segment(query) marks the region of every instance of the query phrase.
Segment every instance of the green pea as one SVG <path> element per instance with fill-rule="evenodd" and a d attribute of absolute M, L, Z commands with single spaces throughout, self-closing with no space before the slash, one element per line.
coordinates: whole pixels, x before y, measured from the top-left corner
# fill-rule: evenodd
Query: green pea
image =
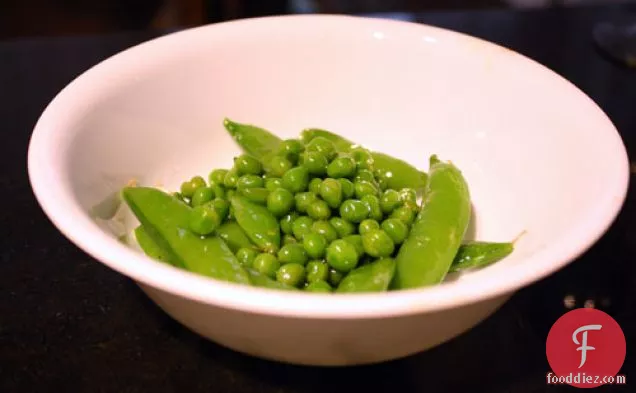
<path fill-rule="evenodd" d="M 314 260 L 316 261 L 311 261 L 307 264 L 306 269 L 307 274 L 306 278 L 309 283 L 312 283 L 318 281 L 324 281 L 328 279 L 329 273 L 329 266 L 324 261 L 320 260 Z"/>
<path fill-rule="evenodd" d="M 337 209 L 341 204 L 343 199 L 342 190 L 342 185 L 337 179 L 328 178 L 323 180 L 320 185 L 319 193 L 323 200 L 332 208 Z"/>
<path fill-rule="evenodd" d="M 289 263 L 287 264 L 281 265 L 276 274 L 276 280 L 281 283 L 294 287 L 300 287 L 304 283 L 305 279 L 305 269 L 303 265 L 295 263 Z"/>
<path fill-rule="evenodd" d="M 327 263 L 335 269 L 341 272 L 348 272 L 355 268 L 358 262 L 359 256 L 354 246 L 350 243 L 342 239 L 339 239 L 332 242 L 327 248 L 326 255 Z"/>
<path fill-rule="evenodd" d="M 191 201 L 192 206 L 195 207 L 203 204 L 213 199 L 215 197 L 213 188 L 209 187 L 201 187 L 196 190 L 192 196 Z"/>
<path fill-rule="evenodd" d="M 362 240 L 362 236 L 357 234 L 353 234 L 355 235 L 350 235 L 342 238 L 346 241 L 348 242 L 354 246 L 358 254 L 362 256 L 365 253 L 364 248 Z"/>
<path fill-rule="evenodd" d="M 399 197 L 403 204 L 403 205 L 415 210 L 418 208 L 417 203 L 417 194 L 415 190 L 413 189 L 407 188 L 403 188 L 397 193 L 399 193 Z"/>
<path fill-rule="evenodd" d="M 360 200 L 368 206 L 369 210 L 369 217 L 377 221 L 381 221 L 383 217 L 382 210 L 381 211 L 380 201 L 378 197 L 374 195 L 366 195 Z"/>
<path fill-rule="evenodd" d="M 346 220 L 355 223 L 359 223 L 363 220 L 367 218 L 369 214 L 369 208 L 366 204 L 361 201 L 357 200 L 350 199 L 343 202 L 339 209 L 341 217 Z"/>
<path fill-rule="evenodd" d="M 235 195 L 236 191 L 237 190 L 231 189 L 225 191 L 225 199 L 230 200 Z"/>
<path fill-rule="evenodd" d="M 389 218 L 384 221 L 381 225 L 381 227 L 393 241 L 396 244 L 402 244 L 408 235 L 409 230 L 407 225 L 402 221 L 398 219 L 394 218 Z"/>
<path fill-rule="evenodd" d="M 389 187 L 389 183 L 388 179 L 381 178 L 379 179 L 375 179 L 378 181 L 376 181 L 380 190 L 383 191 L 387 190 Z"/>
<path fill-rule="evenodd" d="M 199 188 L 207 186 L 206 185 L 206 183 L 202 176 L 194 176 L 190 181 L 195 190 Z"/>
<path fill-rule="evenodd" d="M 299 193 L 295 195 L 295 200 L 296 210 L 301 213 L 306 213 L 309 206 L 314 202 L 318 200 L 318 197 L 312 192 L 302 192 L 304 193 Z"/>
<path fill-rule="evenodd" d="M 351 153 L 359 169 L 373 171 L 374 167 L 374 160 L 372 155 L 370 151 L 360 147 L 358 147 L 351 150 Z"/>
<path fill-rule="evenodd" d="M 363 235 L 369 232 L 380 229 L 380 225 L 376 220 L 370 219 L 365 219 L 359 224 L 359 228 L 358 230 L 361 235 Z"/>
<path fill-rule="evenodd" d="M 262 174 L 263 169 L 261 164 L 255 157 L 245 154 L 239 156 L 234 159 L 234 168 L 239 176 L 246 175 L 258 175 Z"/>
<path fill-rule="evenodd" d="M 293 222 L 298 218 L 298 214 L 296 212 L 292 212 L 288 214 L 281 218 L 280 223 L 280 227 L 282 232 L 287 235 L 291 235 L 293 233 L 292 226 Z"/>
<path fill-rule="evenodd" d="M 331 210 L 325 201 L 318 199 L 309 206 L 307 210 L 307 214 L 312 218 L 316 220 L 327 220 L 331 215 Z"/>
<path fill-rule="evenodd" d="M 321 152 L 326 156 L 328 160 L 332 160 L 336 156 L 337 152 L 333 142 L 323 137 L 315 137 L 307 144 L 306 149 L 307 152 Z"/>
<path fill-rule="evenodd" d="M 322 220 L 316 221 L 312 224 L 311 228 L 311 232 L 319 234 L 325 237 L 325 238 L 329 244 L 338 238 L 337 230 L 336 232 L 335 228 L 327 221 Z"/>
<path fill-rule="evenodd" d="M 267 167 L 268 173 L 270 176 L 282 178 L 284 174 L 288 171 L 293 168 L 293 163 L 286 158 L 281 156 L 275 156 L 271 158 Z"/>
<path fill-rule="evenodd" d="M 277 154 L 286 158 L 292 162 L 297 162 L 298 158 L 300 154 L 304 149 L 304 147 L 300 141 L 296 139 L 288 139 L 281 142 L 278 147 Z"/>
<path fill-rule="evenodd" d="M 356 198 L 361 199 L 365 196 L 370 195 L 375 196 L 378 194 L 378 190 L 376 186 L 372 183 L 367 181 L 358 181 L 354 183 L 355 194 Z"/>
<path fill-rule="evenodd" d="M 279 188 L 282 188 L 282 179 L 274 177 L 270 177 L 265 179 L 265 186 L 269 191 L 273 191 Z"/>
<path fill-rule="evenodd" d="M 212 201 L 207 203 L 206 205 L 211 206 L 217 213 L 221 220 L 222 221 L 228 218 L 229 213 L 230 209 L 230 204 L 227 200 L 219 198 L 217 198 Z"/>
<path fill-rule="evenodd" d="M 349 199 L 353 197 L 355 193 L 354 184 L 350 180 L 343 178 L 339 178 L 341 179 L 336 179 L 340 182 L 343 196 L 343 199 Z"/>
<path fill-rule="evenodd" d="M 298 193 L 307 190 L 309 182 L 309 173 L 305 167 L 299 166 L 300 167 L 295 167 L 287 171 L 282 177 L 283 187 L 289 190 L 294 193 Z"/>
<path fill-rule="evenodd" d="M 256 271 L 273 279 L 276 277 L 276 274 L 280 266 L 280 262 L 278 260 L 274 255 L 267 253 L 261 253 L 255 257 L 252 266 Z"/>
<path fill-rule="evenodd" d="M 352 157 L 347 155 L 343 155 L 336 158 L 328 165 L 327 169 L 327 173 L 329 177 L 334 178 L 349 178 L 354 176 L 356 169 L 356 164 Z"/>
<path fill-rule="evenodd" d="M 339 217 L 334 217 L 329 220 L 330 224 L 334 227 L 338 235 L 338 237 L 342 238 L 349 235 L 353 234 L 355 231 L 355 226 L 350 222 L 343 219 Z"/>
<path fill-rule="evenodd" d="M 278 259 L 281 264 L 294 263 L 302 265 L 306 264 L 308 259 L 307 254 L 302 244 L 294 243 L 292 244 L 287 244 L 282 247 L 281 248 L 278 253 Z"/>
<path fill-rule="evenodd" d="M 223 184 L 226 188 L 233 189 L 237 187 L 238 179 L 239 181 L 239 176 L 236 172 L 236 171 L 232 169 L 227 172 L 225 177 L 224 180 Z"/>
<path fill-rule="evenodd" d="M 315 178 L 311 180 L 308 187 L 309 191 L 317 195 L 320 193 L 320 188 L 322 183 L 322 179 L 318 178 Z"/>
<path fill-rule="evenodd" d="M 265 188 L 261 187 L 256 187 L 254 188 L 245 188 L 239 189 L 240 194 L 251 202 L 256 203 L 260 205 L 266 205 L 268 198 L 271 192 Z"/>
<path fill-rule="evenodd" d="M 397 190 L 387 189 L 382 195 L 380 199 L 380 204 L 383 214 L 389 214 L 402 205 L 402 201 L 400 199 L 400 195 Z"/>
<path fill-rule="evenodd" d="M 334 290 L 333 289 L 327 282 L 322 280 L 318 280 L 318 281 L 311 282 L 303 289 L 306 291 L 318 293 L 330 293 Z"/>
<path fill-rule="evenodd" d="M 314 220 L 307 216 L 302 216 L 295 219 L 292 225 L 292 230 L 293 234 L 298 240 L 302 241 L 305 235 L 311 232 L 314 222 Z"/>
<path fill-rule="evenodd" d="M 225 188 L 222 184 L 214 185 L 213 188 L 214 192 L 214 196 L 217 198 L 226 198 L 227 192 Z"/>
<path fill-rule="evenodd" d="M 364 169 L 359 169 L 354 178 L 354 183 L 357 182 L 364 181 L 372 183 L 372 184 L 376 182 L 376 180 L 372 172 L 368 170 Z"/>
<path fill-rule="evenodd" d="M 250 188 L 259 188 L 264 187 L 264 182 L 263 178 L 257 175 L 251 175 L 246 175 L 240 176 L 237 182 L 237 189 Z"/>
<path fill-rule="evenodd" d="M 252 267 L 255 259 L 258 254 L 256 250 L 252 248 L 248 248 L 244 247 L 245 248 L 241 248 L 236 252 L 236 256 L 239 261 L 243 266 L 248 267 Z"/>
<path fill-rule="evenodd" d="M 209 183 L 211 185 L 223 185 L 224 183 L 225 176 L 227 175 L 228 170 L 226 169 L 216 169 L 211 172 L 210 173 L 208 177 Z"/>
<path fill-rule="evenodd" d="M 324 153 L 316 151 L 308 151 L 303 154 L 303 161 L 302 165 L 306 168 L 310 174 L 320 176 L 325 174 L 327 170 L 327 166 L 329 163 L 327 156 Z"/>
<path fill-rule="evenodd" d="M 342 280 L 345 276 L 346 275 L 333 268 L 329 268 L 329 274 L 328 281 L 333 287 L 337 287 L 338 285 Z"/>
<path fill-rule="evenodd" d="M 393 241 L 389 235 L 381 229 L 377 229 L 362 235 L 362 240 L 365 252 L 372 257 L 387 257 L 391 255 L 395 248 Z"/>
<path fill-rule="evenodd" d="M 294 197 L 292 193 L 286 189 L 282 188 L 279 188 L 269 193 L 267 200 L 267 207 L 269 211 L 277 217 L 281 217 L 288 213 L 293 207 L 295 203 Z"/>
<path fill-rule="evenodd" d="M 292 235 L 283 235 L 282 242 L 283 245 L 292 244 L 298 243 L 297 239 Z"/>
<path fill-rule="evenodd" d="M 303 241 L 303 246 L 307 254 L 312 258 L 322 258 L 324 255 L 328 244 L 326 238 L 320 234 L 316 233 L 309 233 L 304 236 Z"/>
<path fill-rule="evenodd" d="M 181 184 L 180 188 L 180 192 L 183 197 L 187 198 L 191 198 L 196 190 L 195 185 L 190 181 L 186 181 Z"/>
<path fill-rule="evenodd" d="M 403 206 L 396 209 L 391 213 L 390 218 L 394 218 L 398 219 L 402 221 L 406 224 L 409 225 L 413 224 L 415 218 L 415 214 L 414 210 L 406 206 Z"/>
<path fill-rule="evenodd" d="M 193 208 L 190 212 L 189 223 L 189 227 L 192 232 L 199 235 L 209 235 L 220 225 L 222 220 L 214 209 L 206 205 L 202 205 Z"/>
<path fill-rule="evenodd" d="M 388 170 L 381 168 L 376 168 L 375 172 L 374 173 L 376 180 L 382 189 L 385 190 L 387 189 L 389 184 L 390 184 L 391 178 L 395 175 L 389 170 Z"/>

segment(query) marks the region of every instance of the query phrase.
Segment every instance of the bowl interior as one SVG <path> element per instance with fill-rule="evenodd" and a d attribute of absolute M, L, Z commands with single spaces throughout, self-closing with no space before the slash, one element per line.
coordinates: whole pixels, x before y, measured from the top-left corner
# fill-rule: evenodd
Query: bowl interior
<path fill-rule="evenodd" d="M 268 18 L 204 27 L 169 36 L 122 53 L 85 74 L 59 96 L 40 121 L 41 146 L 55 143 L 55 153 L 39 151 L 38 164 L 54 167 L 47 175 L 80 205 L 86 218 L 93 207 L 134 178 L 141 184 L 176 189 L 182 180 L 197 174 L 204 176 L 213 168 L 228 167 L 239 150 L 222 128 L 223 117 L 259 125 L 285 137 L 294 137 L 305 127 L 326 128 L 372 148 L 401 158 L 425 170 L 431 153 L 454 162 L 463 172 L 469 184 L 474 208 L 474 221 L 469 236 L 480 240 L 507 241 L 526 231 L 512 256 L 481 271 L 464 275 L 448 285 L 459 286 L 492 278 L 494 285 L 510 276 L 515 288 L 523 283 L 521 270 L 509 270 L 522 265 L 528 282 L 565 264 L 601 234 L 620 208 L 626 189 L 626 160 L 624 147 L 610 121 L 591 100 L 566 81 L 541 66 L 506 49 L 462 35 L 430 27 L 372 19 L 317 16 Z M 114 238 L 121 235 L 122 228 L 99 221 L 100 227 Z M 133 220 L 124 222 L 130 230 Z"/>

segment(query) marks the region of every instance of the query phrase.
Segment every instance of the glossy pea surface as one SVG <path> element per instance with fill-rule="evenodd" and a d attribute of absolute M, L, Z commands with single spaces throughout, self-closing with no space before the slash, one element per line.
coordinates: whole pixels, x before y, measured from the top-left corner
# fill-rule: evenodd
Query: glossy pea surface
<path fill-rule="evenodd" d="M 359 256 L 354 246 L 345 240 L 339 239 L 332 242 L 327 249 L 326 257 L 328 265 L 341 272 L 347 272 L 356 267 Z"/>
<path fill-rule="evenodd" d="M 369 213 L 369 207 L 361 201 L 357 200 L 350 199 L 343 202 L 339 209 L 340 215 L 342 218 L 353 223 L 359 223 L 368 217 Z"/>

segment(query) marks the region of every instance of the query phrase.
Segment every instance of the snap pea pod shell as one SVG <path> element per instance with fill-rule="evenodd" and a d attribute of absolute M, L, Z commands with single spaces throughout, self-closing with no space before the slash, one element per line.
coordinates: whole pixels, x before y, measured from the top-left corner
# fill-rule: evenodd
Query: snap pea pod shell
<path fill-rule="evenodd" d="M 469 188 L 459 169 L 451 163 L 439 161 L 436 157 L 432 157 L 428 181 L 425 189 L 423 204 L 407 238 L 401 247 L 396 258 L 396 272 L 391 287 L 397 289 L 416 288 L 439 284 L 445 277 L 448 272 L 460 246 L 470 219 L 471 209 Z"/>
<path fill-rule="evenodd" d="M 153 241 L 142 226 L 140 225 L 135 230 L 136 239 L 143 251 L 150 257 L 164 262 L 173 263 L 170 259 L 170 255 Z M 289 286 L 274 280 L 252 269 L 247 268 L 246 271 L 248 273 L 250 281 L 253 286 L 272 289 L 283 290 L 297 290 L 297 288 Z M 232 223 L 233 225 L 237 225 L 236 223 Z"/>
<path fill-rule="evenodd" d="M 460 246 L 449 271 L 456 272 L 468 269 L 483 267 L 499 261 L 511 254 L 514 250 L 514 242 L 498 242 L 500 243 L 490 242 L 474 241 Z"/>
<path fill-rule="evenodd" d="M 419 170 L 410 164 L 400 159 L 378 152 L 371 152 L 374 162 L 374 166 L 376 170 L 380 170 L 385 173 L 391 173 L 391 176 L 387 178 L 387 184 L 388 188 L 398 190 L 405 188 L 421 189 L 425 186 L 427 179 L 427 174 Z M 339 152 L 350 152 L 354 146 L 359 146 L 353 142 L 343 137 L 332 132 L 321 129 L 312 128 L 303 130 L 300 138 L 303 143 L 307 143 L 317 137 L 322 137 L 331 141 Z"/>
<path fill-rule="evenodd" d="M 248 275 L 227 245 L 219 237 L 201 237 L 194 234 L 189 230 L 189 219 L 191 208 L 174 197 L 155 188 L 141 187 L 127 187 L 122 190 L 123 198 L 141 223 L 148 235 L 160 248 L 166 252 L 170 260 L 175 261 L 177 265 L 196 273 L 221 280 L 243 284 L 250 284 Z"/>
<path fill-rule="evenodd" d="M 254 244 L 250 240 L 245 232 L 236 221 L 227 221 L 224 223 L 215 230 L 215 234 L 219 237 L 224 240 L 233 253 L 235 253 L 241 248 L 253 248 Z"/>
<path fill-rule="evenodd" d="M 236 221 L 254 244 L 260 249 L 265 252 L 275 253 L 279 250 L 281 239 L 279 222 L 266 207 L 251 202 L 242 196 L 236 195 L 230 199 Z"/>
<path fill-rule="evenodd" d="M 334 145 L 337 151 L 342 152 L 348 152 L 355 143 L 341 136 L 329 131 L 321 129 L 314 128 L 310 128 L 302 131 L 300 137 L 302 144 L 308 144 L 312 140 L 317 137 L 322 137 L 331 141 Z"/>
<path fill-rule="evenodd" d="M 171 258 L 168 252 L 164 250 L 155 243 L 142 225 L 139 225 L 134 231 L 136 241 L 141 248 L 145 254 L 154 259 L 174 265 L 178 265 L 178 263 Z"/>
<path fill-rule="evenodd" d="M 291 290 L 289 291 L 297 290 L 297 288 L 281 283 L 266 276 L 252 269 L 246 269 L 250 278 L 251 283 L 254 286 L 271 289 L 282 290 Z"/>
<path fill-rule="evenodd" d="M 223 124 L 225 128 L 233 139 L 241 148 L 244 152 L 254 157 L 263 163 L 267 162 L 267 158 L 275 153 L 281 141 L 277 136 L 262 128 L 252 125 L 235 122 L 225 117 Z"/>
<path fill-rule="evenodd" d="M 346 275 L 339 284 L 336 292 L 342 293 L 384 292 L 388 290 L 395 272 L 396 264 L 394 258 L 383 258 L 376 261 L 353 270 Z"/>

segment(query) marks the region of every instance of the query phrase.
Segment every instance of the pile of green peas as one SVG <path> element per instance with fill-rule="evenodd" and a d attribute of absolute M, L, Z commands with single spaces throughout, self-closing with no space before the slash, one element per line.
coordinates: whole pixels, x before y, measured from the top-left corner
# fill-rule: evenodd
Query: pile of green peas
<path fill-rule="evenodd" d="M 318 136 L 305 145 L 298 139 L 283 140 L 277 151 L 262 162 L 247 154 L 235 157 L 232 169 L 215 169 L 209 175 L 207 181 L 198 175 L 184 182 L 176 195 L 193 208 L 190 230 L 199 235 L 209 235 L 224 222 L 233 220 L 233 211 L 228 200 L 237 193 L 252 202 L 266 207 L 268 212 L 278 221 L 282 238 L 280 248 L 264 250 L 254 246 L 242 247 L 234 253 L 241 264 L 283 284 L 312 291 L 332 291 L 351 270 L 380 258 L 395 256 L 408 234 L 419 209 L 416 190 L 407 188 L 400 190 L 387 189 L 387 177 L 392 175 L 374 170 L 372 154 L 367 150 L 358 146 L 347 153 L 338 153 L 333 143 L 327 139 Z"/>

